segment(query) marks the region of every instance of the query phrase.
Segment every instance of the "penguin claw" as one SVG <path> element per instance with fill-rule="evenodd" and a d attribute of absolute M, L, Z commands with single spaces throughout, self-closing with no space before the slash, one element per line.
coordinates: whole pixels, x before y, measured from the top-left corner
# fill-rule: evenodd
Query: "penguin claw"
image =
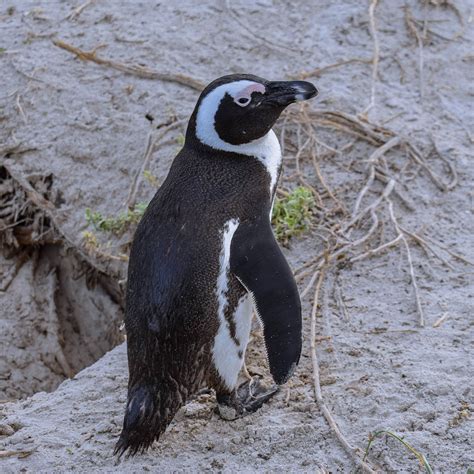
<path fill-rule="evenodd" d="M 249 381 L 244 383 L 238 388 L 237 393 L 244 410 L 244 414 L 252 413 L 259 409 L 262 405 L 272 398 L 278 391 L 279 387 L 275 385 L 269 388 L 261 383 L 260 379 L 254 378 Z"/>
<path fill-rule="evenodd" d="M 218 412 L 222 419 L 231 421 L 255 412 L 260 408 L 278 392 L 279 386 L 266 387 L 257 377 L 252 379 L 242 383 L 232 395 L 222 396 L 218 396 Z"/>

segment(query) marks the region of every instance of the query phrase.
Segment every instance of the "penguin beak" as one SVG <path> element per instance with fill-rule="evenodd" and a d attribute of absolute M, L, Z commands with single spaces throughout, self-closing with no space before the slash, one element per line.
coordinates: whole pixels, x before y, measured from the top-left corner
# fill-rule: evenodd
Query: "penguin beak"
<path fill-rule="evenodd" d="M 307 100 L 317 96 L 318 91 L 314 85 L 306 81 L 279 81 L 277 82 L 268 82 L 265 86 L 266 90 L 263 102 L 285 107 L 292 103 L 299 101 Z"/>

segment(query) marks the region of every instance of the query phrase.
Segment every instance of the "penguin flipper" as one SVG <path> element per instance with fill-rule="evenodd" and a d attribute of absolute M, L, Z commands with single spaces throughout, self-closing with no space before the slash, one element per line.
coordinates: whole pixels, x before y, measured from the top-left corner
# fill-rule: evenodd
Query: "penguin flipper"
<path fill-rule="evenodd" d="M 271 374 L 277 384 L 283 384 L 291 377 L 299 361 L 302 344 L 302 330 L 301 303 L 297 287 L 291 270 L 273 234 L 268 216 L 263 216 L 257 219 L 241 222 L 231 241 L 230 270 L 253 296 L 258 316 L 262 324 Z"/>

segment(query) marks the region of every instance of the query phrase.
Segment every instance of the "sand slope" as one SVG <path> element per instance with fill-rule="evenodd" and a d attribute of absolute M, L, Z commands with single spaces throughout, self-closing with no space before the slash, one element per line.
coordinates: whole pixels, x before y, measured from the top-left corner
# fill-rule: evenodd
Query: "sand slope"
<path fill-rule="evenodd" d="M 3 159 L 21 173 L 54 173 L 54 184 L 64 195 L 57 219 L 66 233 L 79 245 L 86 207 L 111 215 L 122 210 L 133 176 L 141 163 L 150 126 L 145 114 L 154 115 L 154 125 L 168 122 L 171 116 L 187 117 L 192 111 L 198 92 L 174 83 L 148 80 L 82 61 L 51 43 L 55 37 L 88 51 L 105 44 L 98 54 L 118 61 L 142 64 L 162 72 L 182 73 L 206 82 L 224 74 L 243 71 L 274 79 L 283 79 L 343 60 L 372 58 L 373 43 L 369 28 L 368 5 L 358 1 L 240 1 L 228 6 L 223 2 L 93 2 L 75 19 L 66 18 L 80 2 L 12 2 L 0 6 L 1 49 L 0 58 L 0 148 L 18 143 L 33 150 Z M 393 430 L 426 455 L 436 472 L 463 472 L 474 463 L 472 408 L 473 268 L 455 261 L 455 271 L 447 268 L 415 246 L 412 251 L 427 325 L 420 329 L 404 250 L 341 267 L 327 277 L 321 301 L 324 317 L 317 317 L 317 334 L 329 337 L 318 342 L 323 395 L 349 442 L 365 448 L 369 433 L 382 429 Z M 116 465 L 111 453 L 120 428 L 126 395 L 126 358 L 123 344 L 49 394 L 41 392 L 25 400 L 2 404 L 1 450 L 28 453 L 0 458 L 1 472 L 61 472 L 75 470 L 86 472 L 187 471 L 310 471 L 350 472 L 354 466 L 333 435 L 312 397 L 309 337 L 310 297 L 304 301 L 305 333 L 304 353 L 296 378 L 271 403 L 256 414 L 235 422 L 223 422 L 213 412 L 213 396 L 203 395 L 182 410 L 163 439 L 146 454 Z M 409 184 L 407 195 L 417 208 L 411 211 L 396 200 L 398 214 L 407 228 L 425 232 L 474 262 L 472 184 L 474 173 L 472 145 L 473 9 L 468 0 L 455 2 L 457 9 L 409 0 L 410 13 L 433 31 L 422 47 L 423 65 L 420 78 L 420 50 L 405 24 L 404 2 L 382 2 L 375 8 L 381 61 L 371 120 L 384 123 L 425 150 L 432 137 L 445 158 L 456 164 L 459 184 L 450 192 L 439 191 L 424 173 L 417 173 Z M 38 390 L 53 390 L 64 377 L 40 362 L 53 355 L 57 344 L 36 334 L 35 320 L 46 321 L 51 307 L 37 304 L 33 287 L 46 288 L 51 274 L 35 273 L 29 261 L 6 293 L 0 293 L 2 332 L 2 385 L 6 398 L 24 396 Z M 326 71 L 314 80 L 321 92 L 313 108 L 360 112 L 370 103 L 371 64 L 356 62 Z M 372 150 L 363 144 L 349 153 L 321 163 L 323 175 L 337 193 L 352 204 L 366 176 L 364 162 Z M 376 440 L 369 459 L 388 472 L 419 472 L 417 460 L 393 440 Z M 324 247 L 316 232 L 294 242 L 286 254 L 295 269 Z M 179 145 L 174 136 L 154 154 L 150 171 L 162 180 Z M 250 371 L 267 373 L 258 328 L 247 357 Z M 155 190 L 145 183 L 140 187 L 139 200 L 149 201 Z M 348 182 L 343 170 L 352 161 L 355 171 Z M 442 174 L 444 165 L 434 158 L 429 162 Z M 295 170 L 291 159 L 286 162 L 286 178 Z M 15 262 L 2 256 L 2 270 Z M 347 312 L 336 302 L 341 291 Z M 314 175 L 307 176 L 312 185 L 319 185 Z M 443 315 L 446 319 L 437 327 L 432 327 Z"/>

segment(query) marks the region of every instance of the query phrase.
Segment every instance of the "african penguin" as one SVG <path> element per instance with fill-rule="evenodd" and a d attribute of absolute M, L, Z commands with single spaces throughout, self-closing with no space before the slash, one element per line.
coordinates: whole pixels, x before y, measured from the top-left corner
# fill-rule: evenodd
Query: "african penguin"
<path fill-rule="evenodd" d="M 249 381 L 238 387 L 238 375 L 242 367 L 250 330 L 253 305 L 262 325 L 271 375 L 278 386 L 285 383 L 294 372 L 301 353 L 301 304 L 294 278 L 271 229 L 270 214 L 281 167 L 281 147 L 271 127 L 289 104 L 317 96 L 317 90 L 311 83 L 302 81 L 272 82 L 252 75 L 236 74 L 222 77 L 209 84 L 202 93 L 190 118 L 183 147 L 174 160 L 166 179 L 150 203 L 136 231 L 129 260 L 125 321 L 129 370 L 128 398 L 122 432 L 115 448 L 116 454 L 144 452 L 163 433 L 177 412 L 193 394 L 205 386 L 215 389 L 220 415 L 226 419 L 234 419 L 256 410 L 275 393 L 276 388 L 267 389 L 255 381 Z"/>

